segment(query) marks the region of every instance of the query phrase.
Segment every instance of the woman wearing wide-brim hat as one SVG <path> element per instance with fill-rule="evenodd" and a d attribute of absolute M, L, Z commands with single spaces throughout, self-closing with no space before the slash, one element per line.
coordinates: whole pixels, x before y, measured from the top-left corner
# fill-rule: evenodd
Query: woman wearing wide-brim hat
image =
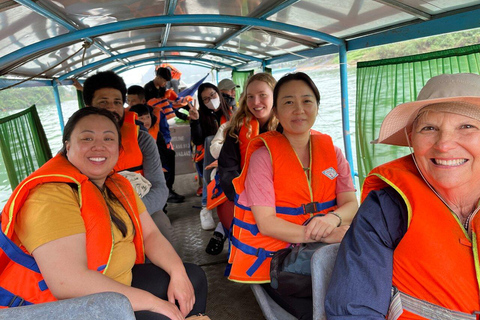
<path fill-rule="evenodd" d="M 480 226 L 479 206 L 480 194 L 480 76 L 473 74 L 439 75 L 430 79 L 420 93 L 416 101 L 399 105 L 388 114 L 382 124 L 378 139 L 374 142 L 411 147 L 412 154 L 377 167 L 366 178 L 362 191 L 363 202 L 341 245 L 328 291 L 325 306 L 329 319 L 384 319 L 388 313 L 388 319 L 477 319 L 473 313 L 480 310 L 479 290 L 480 268 L 478 249 Z"/>

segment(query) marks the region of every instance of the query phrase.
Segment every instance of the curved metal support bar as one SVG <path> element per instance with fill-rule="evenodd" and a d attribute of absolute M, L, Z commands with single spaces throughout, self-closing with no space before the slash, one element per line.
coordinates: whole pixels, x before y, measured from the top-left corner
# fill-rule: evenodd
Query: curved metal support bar
<path fill-rule="evenodd" d="M 145 26 L 154 27 L 160 24 L 184 24 L 189 23 L 202 24 L 211 24 L 212 22 L 230 25 L 250 25 L 299 34 L 316 38 L 326 41 L 336 45 L 343 45 L 345 41 L 327 34 L 314 30 L 282 23 L 255 18 L 223 15 L 182 15 L 151 17 L 141 18 L 101 25 L 72 32 L 52 38 L 44 40 L 17 50 L 0 58 L 1 74 L 13 64 L 19 60 L 28 61 L 32 56 L 36 56 L 40 52 L 44 52 L 50 49 L 80 40 L 88 37 L 92 37 L 115 32 L 144 28 Z"/>
<path fill-rule="evenodd" d="M 348 41 L 348 51 L 361 49 L 403 41 L 442 34 L 476 28 L 480 28 L 480 6 L 476 6 L 465 12 L 456 13 L 437 18 L 433 17 L 431 20 L 416 24 L 401 27 L 356 38 Z"/>
<path fill-rule="evenodd" d="M 79 29 L 67 21 L 58 16 L 54 13 L 46 9 L 34 2 L 30 0 L 14 0 L 18 3 L 43 16 L 48 19 L 52 20 L 61 25 L 71 32 L 77 31 Z M 91 43 L 103 52 L 111 56 L 113 55 L 109 50 L 100 44 L 96 43 L 90 38 L 86 37 L 85 40 Z"/>
<path fill-rule="evenodd" d="M 262 62 L 262 59 L 261 59 L 246 55 L 228 51 L 210 48 L 201 48 L 201 49 L 193 47 L 184 46 L 172 47 L 151 48 L 131 51 L 126 53 L 117 55 L 97 61 L 74 70 L 66 74 L 59 77 L 59 81 L 60 80 L 66 79 L 76 74 L 82 73 L 91 68 L 96 68 L 113 61 L 119 59 L 127 58 L 133 56 L 149 53 L 169 51 L 183 51 L 188 52 L 195 51 L 199 51 L 199 50 L 211 53 L 225 56 L 229 56 L 240 59 L 249 61 L 249 60 L 253 61 Z M 163 59 L 167 60 L 172 59 L 169 57 Z"/>
<path fill-rule="evenodd" d="M 64 127 L 64 121 L 61 103 L 60 96 L 57 83 L 56 84 L 54 80 L 50 82 L 53 90 L 54 96 L 55 101 L 57 110 L 58 118 L 59 118 L 60 128 L 63 135 Z"/>
<path fill-rule="evenodd" d="M 148 58 L 150 59 L 145 59 L 128 63 L 127 65 L 120 66 L 113 69 L 112 70 L 113 72 L 118 73 L 122 73 L 132 69 L 132 68 L 136 68 L 138 64 L 145 64 L 137 67 L 139 67 L 141 67 L 149 65 L 154 65 L 158 63 L 158 58 Z M 202 67 L 208 69 L 212 69 L 212 67 L 196 63 L 179 62 L 175 62 L 175 64 L 187 65 L 192 66 Z"/>
<path fill-rule="evenodd" d="M 352 178 L 355 185 L 355 167 L 353 162 L 353 158 L 350 129 L 349 114 L 348 92 L 347 59 L 347 53 L 346 46 L 340 46 L 339 49 L 340 76 L 341 97 L 342 107 L 342 121 L 343 131 L 344 145 L 346 156 L 347 161 L 349 162 Z"/>
<path fill-rule="evenodd" d="M 213 63 L 210 60 L 206 59 L 192 57 L 188 57 L 176 56 L 177 57 L 172 57 L 167 60 L 171 61 L 173 60 L 181 62 L 178 63 L 183 64 L 194 65 L 203 67 L 208 68 L 215 68 L 216 65 L 221 65 L 222 67 L 234 69 L 235 70 L 236 68 L 229 66 L 225 64 L 221 64 L 217 62 Z M 127 70 L 121 70 L 121 69 L 129 66 L 133 66 L 144 63 L 151 62 L 155 63 L 159 63 L 159 58 L 157 57 L 155 58 L 149 58 L 136 61 L 129 62 L 129 64 L 125 66 L 123 65 L 112 69 L 112 71 L 117 72 L 123 72 Z M 193 61 L 193 62 L 197 61 L 204 62 L 208 64 L 210 64 L 210 66 L 201 65 L 201 64 L 188 63 L 184 62 L 182 63 L 181 61 Z"/>
<path fill-rule="evenodd" d="M 165 10 L 167 15 L 170 16 L 174 15 L 176 6 L 177 6 L 177 0 L 168 0 L 166 4 L 166 10 Z M 171 24 L 166 24 L 164 32 L 163 37 L 161 40 L 161 45 L 163 48 L 166 44 L 168 40 L 169 34 L 170 34 Z"/>

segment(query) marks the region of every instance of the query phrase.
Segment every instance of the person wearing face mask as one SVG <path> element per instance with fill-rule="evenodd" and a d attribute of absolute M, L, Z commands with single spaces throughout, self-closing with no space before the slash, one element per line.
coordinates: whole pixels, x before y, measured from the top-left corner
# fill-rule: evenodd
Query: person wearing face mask
<path fill-rule="evenodd" d="M 203 176 L 203 169 L 204 147 L 205 138 L 211 135 L 215 135 L 220 125 L 230 120 L 232 112 L 224 100 L 218 88 L 214 85 L 210 83 L 204 83 L 198 87 L 198 93 L 199 109 L 194 108 L 190 108 L 189 113 L 190 117 L 191 137 L 192 142 L 195 146 L 195 152 L 194 159 L 200 176 Z M 200 213 L 201 223 L 202 229 L 207 230 L 215 229 L 215 224 L 212 216 L 212 212 L 206 208 L 207 199 L 206 194 L 206 186 L 205 182 L 202 194 L 202 209 Z"/>

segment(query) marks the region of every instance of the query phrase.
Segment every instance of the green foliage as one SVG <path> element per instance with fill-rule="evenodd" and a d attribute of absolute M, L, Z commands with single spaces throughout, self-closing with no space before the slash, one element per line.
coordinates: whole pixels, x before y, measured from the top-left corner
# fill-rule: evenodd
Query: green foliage
<path fill-rule="evenodd" d="M 392 58 L 412 55 L 443 50 L 448 49 L 473 45 L 480 43 L 480 29 L 466 30 L 468 31 L 457 32 L 407 41 L 370 48 L 362 49 L 349 52 L 347 57 L 349 65 L 354 66 L 359 61 L 368 61 Z M 337 54 L 329 56 L 303 60 L 293 63 L 298 63 L 297 69 L 307 68 L 313 66 L 338 66 L 339 58 Z M 328 57 L 328 63 L 324 60 Z"/>
<path fill-rule="evenodd" d="M 50 87 L 30 87 L 28 88 L 13 88 L 1 91 L 0 92 L 0 112 L 18 110 L 22 110 L 34 104 L 40 108 L 47 105 L 55 104 L 53 89 Z M 66 101 L 76 99 L 76 91 L 71 87 L 63 86 L 59 88 L 60 97 L 61 101 Z M 2 117 L 1 113 L 0 117 Z"/>

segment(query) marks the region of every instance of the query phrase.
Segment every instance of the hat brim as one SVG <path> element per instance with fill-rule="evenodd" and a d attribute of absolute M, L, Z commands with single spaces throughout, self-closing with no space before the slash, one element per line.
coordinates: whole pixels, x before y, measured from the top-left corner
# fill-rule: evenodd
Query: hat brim
<path fill-rule="evenodd" d="M 413 122 L 422 108 L 430 105 L 443 103 L 462 104 L 466 104 L 480 108 L 480 97 L 476 96 L 467 97 L 463 96 L 461 97 L 454 97 L 430 99 L 411 102 L 401 104 L 396 107 L 387 114 L 381 126 L 378 139 L 371 142 L 374 143 L 379 143 L 400 146 L 409 146 L 405 132 L 405 128 L 407 128 L 407 133 L 410 132 Z"/>

